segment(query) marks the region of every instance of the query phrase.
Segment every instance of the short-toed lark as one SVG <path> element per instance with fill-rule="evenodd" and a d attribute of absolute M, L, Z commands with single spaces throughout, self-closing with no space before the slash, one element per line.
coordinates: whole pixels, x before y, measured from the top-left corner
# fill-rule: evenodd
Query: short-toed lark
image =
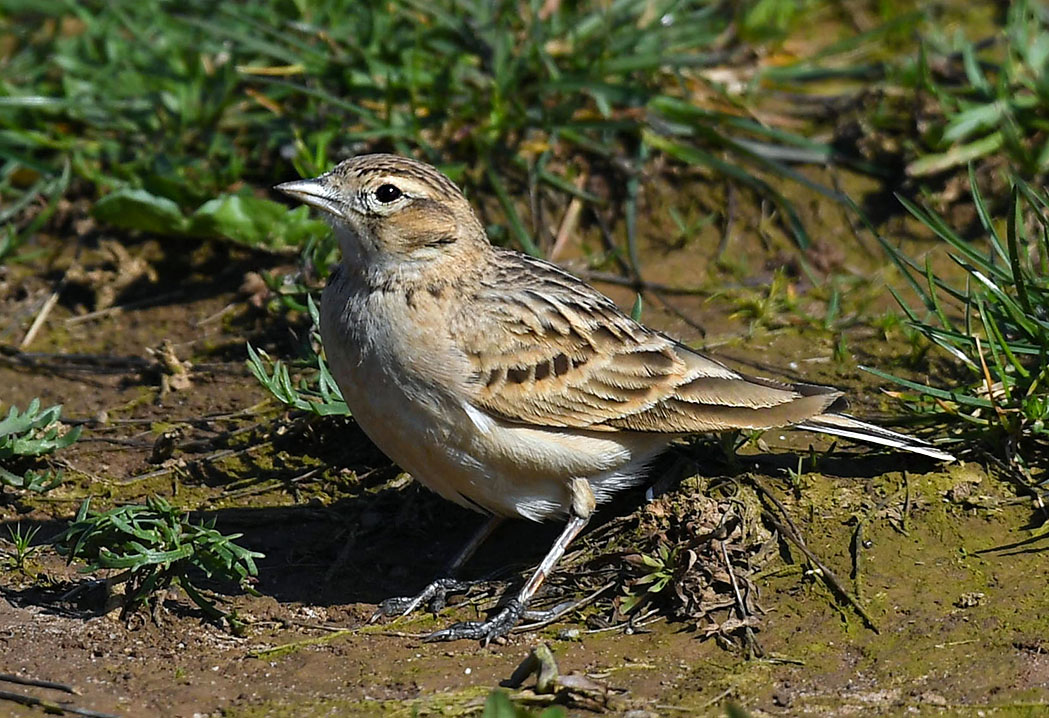
<path fill-rule="evenodd" d="M 405 157 L 377 154 L 351 158 L 317 178 L 280 184 L 278 189 L 329 214 L 341 248 L 342 261 L 322 295 L 321 332 L 331 370 L 357 423 L 392 460 L 443 497 L 493 517 L 450 566 L 457 570 L 504 516 L 540 520 L 567 517 L 567 526 L 519 594 L 487 621 L 456 624 L 429 637 L 434 640 L 465 638 L 489 640 L 506 633 L 524 616 L 527 604 L 574 537 L 584 528 L 596 505 L 641 480 L 646 466 L 677 437 L 698 433 L 788 426 L 886 445 L 949 461 L 952 456 L 918 440 L 847 417 L 841 392 L 829 387 L 781 383 L 741 374 L 626 316 L 608 297 L 551 263 L 492 245 L 461 190 L 435 168 Z M 450 576 L 435 581 L 417 597 L 386 601 L 384 611 L 410 611 L 458 586 Z"/>

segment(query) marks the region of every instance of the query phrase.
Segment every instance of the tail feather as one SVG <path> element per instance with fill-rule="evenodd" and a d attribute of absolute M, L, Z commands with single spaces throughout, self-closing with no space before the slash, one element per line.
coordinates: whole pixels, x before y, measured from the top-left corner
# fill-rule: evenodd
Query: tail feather
<path fill-rule="evenodd" d="M 829 413 L 819 415 L 798 424 L 794 424 L 791 428 L 812 431 L 895 448 L 945 461 L 955 461 L 955 456 L 938 449 L 923 440 L 860 421 L 846 414 Z"/>

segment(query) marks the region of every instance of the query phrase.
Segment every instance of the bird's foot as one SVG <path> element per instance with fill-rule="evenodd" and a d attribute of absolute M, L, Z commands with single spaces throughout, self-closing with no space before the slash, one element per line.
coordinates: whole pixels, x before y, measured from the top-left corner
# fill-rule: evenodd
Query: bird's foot
<path fill-rule="evenodd" d="M 402 616 L 410 614 L 425 604 L 431 612 L 436 613 L 442 610 L 447 604 L 447 598 L 449 594 L 465 591 L 477 582 L 471 581 L 462 581 L 447 577 L 434 580 L 417 595 L 406 597 L 395 597 L 387 599 L 380 604 L 376 617 L 383 616 Z"/>
<path fill-rule="evenodd" d="M 440 642 L 464 639 L 481 640 L 484 645 L 488 645 L 491 641 L 506 635 L 517 625 L 526 612 L 524 605 L 515 597 L 509 601 L 503 609 L 494 616 L 485 621 L 473 621 L 456 623 L 445 629 L 432 633 L 423 640 L 427 642 Z"/>

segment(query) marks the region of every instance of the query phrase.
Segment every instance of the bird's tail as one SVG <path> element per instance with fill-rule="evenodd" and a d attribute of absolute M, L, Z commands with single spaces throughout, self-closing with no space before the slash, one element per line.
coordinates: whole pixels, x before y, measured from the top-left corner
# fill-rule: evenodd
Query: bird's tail
<path fill-rule="evenodd" d="M 843 437 L 854 440 L 896 448 L 945 461 L 955 461 L 955 456 L 938 449 L 925 441 L 860 421 L 848 415 L 836 413 L 828 413 L 819 415 L 791 427 L 795 429 L 800 429 Z"/>

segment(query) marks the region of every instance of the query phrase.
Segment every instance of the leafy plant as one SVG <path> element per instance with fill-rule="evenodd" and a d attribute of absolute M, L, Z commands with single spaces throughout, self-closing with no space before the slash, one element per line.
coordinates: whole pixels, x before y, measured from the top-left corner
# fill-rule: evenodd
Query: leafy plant
<path fill-rule="evenodd" d="M 156 595 L 174 584 L 180 586 L 211 620 L 226 619 L 236 631 L 242 626 L 235 615 L 221 610 L 200 591 L 192 575 L 195 570 L 215 580 L 237 582 L 244 588 L 248 579 L 257 575 L 255 560 L 265 555 L 242 547 L 235 542 L 242 534 L 223 535 L 214 528 L 214 521 L 195 524 L 161 497 L 153 496 L 145 504 L 118 507 L 102 513 L 91 512 L 89 499 L 84 501 L 71 525 L 54 540 L 56 550 L 70 562 L 80 560 L 86 562 L 85 572 L 116 568 L 122 572 L 108 582 L 126 584 L 122 615 L 126 616 L 135 610 L 156 601 Z"/>
<path fill-rule="evenodd" d="M 32 542 L 39 531 L 39 526 L 32 527 L 23 533 L 20 522 L 15 528 L 8 526 L 8 533 L 15 550 L 9 560 L 9 567 L 14 570 L 26 573 L 28 562 L 32 556 L 40 550 L 40 545 L 34 546 Z"/>
<path fill-rule="evenodd" d="M 55 405 L 41 411 L 39 398 L 34 398 L 22 414 L 13 405 L 4 419 L 0 420 L 0 486 L 4 486 L 41 493 L 51 490 L 62 482 L 61 472 L 39 472 L 26 468 L 18 472 L 10 470 L 18 466 L 24 467 L 27 460 L 35 459 L 71 445 L 79 438 L 81 431 L 79 426 L 66 430 L 60 422 L 61 405 Z"/>
<path fill-rule="evenodd" d="M 639 554 L 627 560 L 641 567 L 643 572 L 641 576 L 633 581 L 628 588 L 628 594 L 621 603 L 621 608 L 624 613 L 629 613 L 661 592 L 673 582 L 683 567 L 679 558 L 679 546 L 670 546 L 666 544 L 659 544 L 655 555 Z"/>
<path fill-rule="evenodd" d="M 308 207 L 302 206 L 290 210 L 282 204 L 270 200 L 242 194 L 224 194 L 206 202 L 190 214 L 186 214 L 174 201 L 141 189 L 121 188 L 100 199 L 93 208 L 94 216 L 114 227 L 144 231 L 155 234 L 195 237 L 223 237 L 251 247 L 264 247 L 273 251 L 304 246 L 310 238 L 328 233 L 328 227 L 323 221 L 311 218 Z"/>
<path fill-rule="evenodd" d="M 985 250 L 972 246 L 937 214 L 901 199 L 909 211 L 947 244 L 950 258 L 965 271 L 965 283 L 947 281 L 939 276 L 928 259 L 923 266 L 883 240 L 883 244 L 919 298 L 922 307 L 916 309 L 894 291 L 910 325 L 947 354 L 966 378 L 956 388 L 941 388 L 897 377 L 875 369 L 867 370 L 897 383 L 906 389 L 896 394 L 914 410 L 944 423 L 970 427 L 968 434 L 993 447 L 1004 447 L 1006 456 L 1022 468 L 1027 465 L 1030 452 L 1049 445 L 1049 218 L 1049 194 L 1013 177 L 1011 204 L 1004 234 L 989 212 L 978 187 L 974 172 L 970 169 L 970 184 L 976 209 L 986 237 Z"/>
<path fill-rule="evenodd" d="M 6 418 L 0 421 L 0 459 L 8 459 L 16 456 L 25 457 L 38 457 L 67 447 L 76 441 L 80 433 L 80 426 L 60 434 L 61 426 L 59 419 L 61 412 L 61 405 L 54 405 L 40 412 L 40 399 L 34 398 L 25 412 L 19 414 L 17 407 L 11 407 Z"/>
<path fill-rule="evenodd" d="M 309 347 L 310 359 L 316 363 L 316 371 L 303 376 L 297 386 L 292 381 L 286 365 L 280 360 L 271 360 L 265 352 L 247 345 L 249 369 L 259 382 L 279 401 L 293 408 L 322 416 L 349 416 L 350 412 L 332 375 L 323 357 L 313 351 L 313 344 L 320 345 L 318 309 L 311 296 L 307 296 L 307 308 L 313 322 Z M 304 369 L 310 365 L 304 362 Z"/>
<path fill-rule="evenodd" d="M 262 385 L 277 399 L 290 407 L 322 416 L 335 415 L 349 416 L 350 412 L 324 360 L 319 355 L 317 359 L 318 365 L 315 385 L 311 387 L 307 378 L 300 379 L 297 387 L 292 381 L 286 365 L 280 360 L 272 360 L 264 351 L 254 349 L 249 343 L 247 347 L 249 356 L 248 363 L 249 369 Z M 267 362 L 271 366 L 267 370 Z"/>

